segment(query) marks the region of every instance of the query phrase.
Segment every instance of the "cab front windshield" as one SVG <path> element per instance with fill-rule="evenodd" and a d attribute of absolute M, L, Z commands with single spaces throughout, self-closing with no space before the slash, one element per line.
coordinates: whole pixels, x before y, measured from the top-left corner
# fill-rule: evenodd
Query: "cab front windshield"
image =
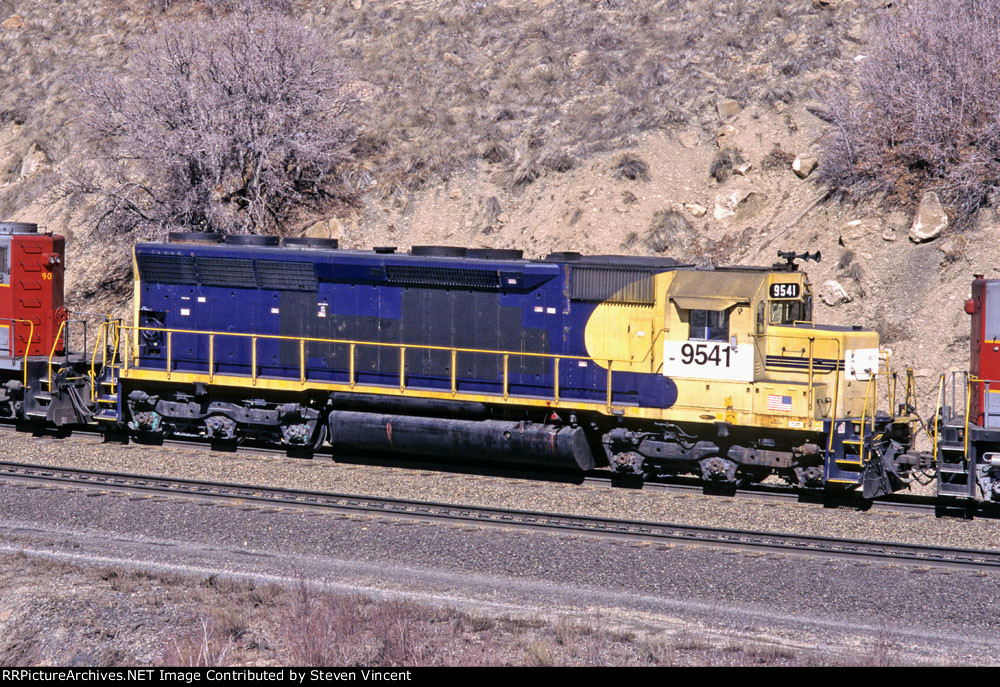
<path fill-rule="evenodd" d="M 772 300 L 769 302 L 770 312 L 770 324 L 785 325 L 792 324 L 796 322 L 812 322 L 812 316 L 811 297 L 804 300 Z"/>

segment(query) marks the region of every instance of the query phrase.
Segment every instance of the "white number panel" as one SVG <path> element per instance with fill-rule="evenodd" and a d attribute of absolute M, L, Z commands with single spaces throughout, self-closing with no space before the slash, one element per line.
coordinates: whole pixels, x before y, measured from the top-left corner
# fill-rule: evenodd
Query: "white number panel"
<path fill-rule="evenodd" d="M 664 355 L 663 374 L 672 377 L 686 377 L 700 379 L 728 381 L 753 382 L 754 348 L 752 344 L 741 344 L 734 347 L 725 342 L 699 341 L 664 341 Z"/>

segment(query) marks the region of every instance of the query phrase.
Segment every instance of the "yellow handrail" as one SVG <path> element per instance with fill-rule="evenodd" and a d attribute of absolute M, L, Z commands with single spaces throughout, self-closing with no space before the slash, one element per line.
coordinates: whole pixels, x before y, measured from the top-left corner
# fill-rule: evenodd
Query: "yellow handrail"
<path fill-rule="evenodd" d="M 941 373 L 939 379 L 939 385 L 937 409 L 935 415 L 933 446 L 933 458 L 936 463 L 937 460 L 938 447 L 939 437 L 939 426 L 943 420 L 942 415 L 943 410 L 945 374 Z"/>
<path fill-rule="evenodd" d="M 107 333 L 108 329 L 113 323 L 109 321 L 101 324 L 96 337 L 94 350 L 92 354 L 91 367 L 89 374 L 91 381 L 91 400 L 96 402 L 98 389 L 97 379 L 96 364 L 97 353 L 99 348 L 104 351 L 102 360 L 106 365 L 106 351 Z M 102 340 L 104 344 L 102 347 Z"/>
<path fill-rule="evenodd" d="M 971 404 L 972 386 L 974 381 L 971 375 L 968 379 L 967 388 L 967 393 L 964 424 L 963 430 L 964 448 L 963 460 L 968 454 L 968 432 L 969 420 L 971 409 Z"/>
<path fill-rule="evenodd" d="M 402 391 L 406 390 L 405 372 L 406 350 L 448 351 L 452 357 L 452 393 L 458 393 L 456 366 L 458 353 L 482 354 L 503 356 L 503 388 L 504 398 L 509 397 L 509 358 L 514 357 L 553 359 L 555 367 L 553 390 L 556 401 L 560 396 L 559 362 L 563 360 L 585 361 L 600 364 L 598 360 L 589 356 L 480 349 L 417 344 L 404 344 L 343 339 L 330 339 L 230 332 L 204 331 L 127 325 L 116 322 L 103 323 L 99 331 L 98 344 L 108 336 L 108 326 L 113 325 L 117 340 L 126 342 L 123 352 L 123 370 L 127 373 L 131 356 L 133 365 L 138 365 L 138 348 L 129 355 L 129 342 L 143 331 L 166 333 L 167 337 L 167 375 L 173 371 L 173 334 L 189 334 L 209 337 L 209 381 L 213 380 L 215 369 L 215 336 L 251 339 L 251 380 L 257 381 L 257 340 L 296 341 L 299 345 L 299 370 L 301 383 L 306 383 L 306 364 L 305 347 L 308 342 L 349 346 L 349 381 L 352 387 L 356 382 L 356 347 L 361 346 L 396 348 L 400 350 L 400 369 L 399 386 Z M 636 365 L 644 360 L 607 359 L 607 379 L 608 387 L 606 401 L 609 412 L 613 406 L 612 381 L 614 364 Z M 92 375 L 96 375 L 96 345 L 92 361 Z M 124 337 L 118 332 L 126 332 Z M 647 356 L 653 354 L 651 348 Z"/>
<path fill-rule="evenodd" d="M 172 332 L 176 334 L 188 334 L 208 336 L 224 336 L 240 338 L 253 338 L 283 341 L 293 341 L 307 343 L 316 343 L 397 348 L 404 347 L 421 350 L 444 351 L 456 351 L 460 353 L 468 353 L 498 355 L 508 354 L 512 356 L 545 358 L 550 359 L 554 358 L 598 362 L 598 360 L 589 356 L 482 349 L 418 344 L 409 344 L 341 339 L 329 339 L 280 335 L 254 334 L 238 332 L 225 332 L 205 330 L 190 330 L 139 326 L 120 324 L 120 329 L 133 332 L 137 331 Z M 622 364 L 633 364 L 645 360 L 618 359 L 606 359 L 609 363 Z"/>
<path fill-rule="evenodd" d="M 63 319 L 60 324 L 53 342 L 48 359 L 48 382 L 50 391 L 52 387 L 52 368 L 54 355 L 67 320 Z"/>
<path fill-rule="evenodd" d="M 30 320 L 11 318 L 0 318 L 0 321 L 7 321 L 13 324 L 20 323 L 29 324 L 29 336 L 25 346 L 23 384 L 26 390 L 28 386 L 28 359 L 29 353 L 33 340 L 33 335 L 34 323 Z M 13 326 L 10 327 L 9 346 L 11 358 L 15 357 L 14 352 L 16 347 L 15 342 L 15 331 Z"/>

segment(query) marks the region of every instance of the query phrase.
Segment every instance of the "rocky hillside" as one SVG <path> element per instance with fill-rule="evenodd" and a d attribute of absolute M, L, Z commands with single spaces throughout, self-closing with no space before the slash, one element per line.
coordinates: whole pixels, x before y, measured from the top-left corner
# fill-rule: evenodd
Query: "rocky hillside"
<path fill-rule="evenodd" d="M 478 3 L 417 0 L 292 1 L 291 6 L 302 20 L 325 31 L 335 52 L 350 68 L 366 94 L 354 159 L 344 171 L 361 193 L 352 210 L 304 215 L 297 231 L 339 236 L 348 247 L 437 243 L 524 249 L 530 257 L 556 250 L 669 255 L 694 262 L 771 264 L 778 250 L 822 251 L 823 261 L 805 266 L 817 292 L 817 320 L 876 327 L 899 361 L 922 370 L 920 384 L 930 390 L 933 372 L 964 364 L 969 324 L 961 308 L 973 273 L 997 274 L 999 220 L 984 215 L 975 229 L 918 241 L 909 238 L 918 208 L 887 210 L 876 204 L 850 207 L 832 198 L 816 180 L 820 141 L 826 130 L 824 98 L 845 86 L 846 74 L 865 57 L 866 29 L 877 13 L 894 11 L 892 4 L 874 0 L 733 0 L 723 5 L 705 0 L 551 0 Z M 92 154 L 73 137 L 73 122 L 81 114 L 74 76 L 84 64 L 128 65 L 131 40 L 164 20 L 202 12 L 200 2 L 0 0 L 0 214 L 5 219 L 37 222 L 70 236 L 70 303 L 78 308 L 123 310 L 129 298 L 127 244 L 100 236 L 87 204 L 53 195 L 61 169 Z M 931 203 L 921 226 L 937 226 Z"/>

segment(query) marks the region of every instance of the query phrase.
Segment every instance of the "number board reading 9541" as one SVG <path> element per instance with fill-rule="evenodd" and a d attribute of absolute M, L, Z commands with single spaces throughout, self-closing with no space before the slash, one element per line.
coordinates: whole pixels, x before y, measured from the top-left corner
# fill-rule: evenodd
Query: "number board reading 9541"
<path fill-rule="evenodd" d="M 800 285 L 797 283 L 774 283 L 770 285 L 769 295 L 773 299 L 797 299 L 800 294 Z"/>
<path fill-rule="evenodd" d="M 664 341 L 664 362 L 663 371 L 665 375 L 671 376 L 713 380 L 736 381 L 753 381 L 754 350 L 752 344 L 733 345 L 733 343 L 691 340 L 686 342 L 672 341 Z"/>

